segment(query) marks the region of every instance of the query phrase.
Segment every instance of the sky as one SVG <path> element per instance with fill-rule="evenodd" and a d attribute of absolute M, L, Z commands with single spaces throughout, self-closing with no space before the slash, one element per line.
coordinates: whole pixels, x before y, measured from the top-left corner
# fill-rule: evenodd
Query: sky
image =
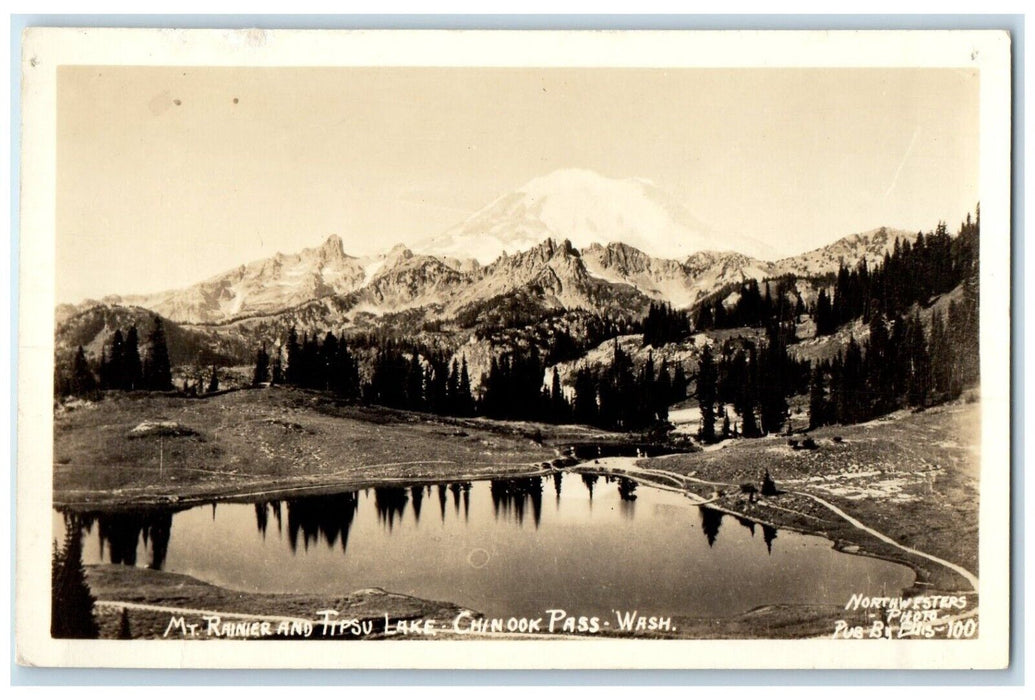
<path fill-rule="evenodd" d="M 58 72 L 56 225 L 57 301 L 72 303 L 109 294 L 145 293 L 184 287 L 249 261 L 318 245 L 331 234 L 341 235 L 347 253 L 365 255 L 425 239 L 466 219 L 497 197 L 558 168 L 587 168 L 607 176 L 644 178 L 669 191 L 712 230 L 752 236 L 786 256 L 817 248 L 846 235 L 882 226 L 927 231 L 945 219 L 953 230 L 978 201 L 978 72 L 948 69 L 278 68 L 185 68 L 61 66 Z"/>

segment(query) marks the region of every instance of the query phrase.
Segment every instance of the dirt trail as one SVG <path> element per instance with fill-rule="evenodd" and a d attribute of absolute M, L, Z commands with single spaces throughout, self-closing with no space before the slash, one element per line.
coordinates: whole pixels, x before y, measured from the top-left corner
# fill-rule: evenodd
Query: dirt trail
<path fill-rule="evenodd" d="M 831 503 L 807 492 L 788 492 L 809 499 L 824 507 L 856 528 L 880 540 L 905 552 L 925 559 L 950 569 L 965 578 L 972 587 L 974 592 L 978 593 L 978 578 L 961 566 L 919 550 L 901 544 L 890 537 L 866 525 Z M 638 466 L 638 458 L 624 457 L 613 457 L 599 460 L 593 467 L 608 471 L 625 473 L 633 476 L 663 478 L 684 486 L 688 482 L 717 486 L 730 486 L 730 484 L 707 481 L 665 470 Z M 690 492 L 685 493 L 698 505 L 704 505 L 710 502 Z"/>
<path fill-rule="evenodd" d="M 126 601 L 96 600 L 95 606 L 119 609 L 124 608 L 131 610 L 141 610 L 178 615 L 214 616 L 223 619 L 241 619 L 296 623 L 313 622 L 307 618 L 270 615 L 263 615 L 244 613 L 180 607 L 165 606 L 150 604 L 135 603 Z"/>
<path fill-rule="evenodd" d="M 835 513 L 857 528 L 891 545 L 908 553 L 921 557 L 950 569 L 964 577 L 972 587 L 974 592 L 978 593 L 978 578 L 973 574 L 962 567 L 945 560 L 901 544 L 889 537 L 867 526 L 837 507 L 821 498 L 805 492 L 790 492 L 797 495 L 811 499 Z"/>

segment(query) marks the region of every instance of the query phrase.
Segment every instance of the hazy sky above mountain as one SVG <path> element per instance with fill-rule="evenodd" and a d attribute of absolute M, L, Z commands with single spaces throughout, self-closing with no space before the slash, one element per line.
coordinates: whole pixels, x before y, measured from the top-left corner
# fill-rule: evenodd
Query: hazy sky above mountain
<path fill-rule="evenodd" d="M 672 194 L 718 235 L 734 232 L 760 239 L 784 256 L 819 247 L 848 234 L 882 226 L 928 231 L 942 218 L 954 229 L 978 199 L 978 73 L 944 69 L 806 69 L 679 70 L 400 68 L 325 69 L 61 67 L 58 80 L 57 205 L 57 300 L 66 303 L 111 293 L 150 292 L 186 286 L 250 260 L 313 246 L 337 232 L 351 255 L 369 254 L 438 234 L 526 181 L 561 168 L 588 168 L 611 177 L 645 177 Z"/>

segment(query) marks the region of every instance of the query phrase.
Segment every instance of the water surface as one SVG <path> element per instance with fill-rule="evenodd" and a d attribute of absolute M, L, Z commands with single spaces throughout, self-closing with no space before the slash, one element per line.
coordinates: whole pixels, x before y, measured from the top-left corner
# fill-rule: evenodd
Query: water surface
<path fill-rule="evenodd" d="M 829 540 L 765 527 L 693 505 L 684 495 L 641 486 L 627 480 L 568 473 L 551 477 L 376 488 L 339 494 L 246 504 L 228 503 L 200 506 L 180 511 L 158 510 L 130 513 L 94 513 L 83 517 L 84 564 L 106 562 L 143 566 L 190 575 L 210 583 L 244 591 L 342 595 L 366 586 L 460 604 L 494 616 L 539 615 L 552 607 L 579 614 L 611 616 L 612 609 L 635 609 L 651 615 L 725 616 L 770 603 L 844 603 L 854 593 L 893 595 L 914 582 L 913 572 L 902 565 L 833 551 Z M 62 515 L 54 512 L 55 538 L 64 531 Z"/>

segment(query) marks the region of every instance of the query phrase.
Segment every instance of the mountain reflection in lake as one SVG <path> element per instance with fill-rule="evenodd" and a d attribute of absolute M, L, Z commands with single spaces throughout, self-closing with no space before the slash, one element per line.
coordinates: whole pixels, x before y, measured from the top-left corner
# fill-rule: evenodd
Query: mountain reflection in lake
<path fill-rule="evenodd" d="M 336 595 L 371 587 L 464 605 L 492 615 L 539 615 L 553 607 L 579 614 L 612 617 L 611 609 L 638 609 L 645 614 L 711 616 L 734 614 L 764 604 L 817 602 L 843 604 L 854 593 L 894 592 L 913 584 L 910 570 L 884 561 L 835 552 L 827 540 L 785 531 L 776 547 L 774 530 L 743 519 L 721 528 L 727 518 L 719 511 L 695 507 L 682 495 L 639 485 L 625 478 L 584 475 L 574 481 L 557 476 L 429 485 L 395 485 L 345 493 L 240 504 L 230 503 L 186 509 L 84 514 L 81 521 L 84 537 L 98 539 L 99 547 L 84 546 L 84 564 L 105 562 L 161 568 L 234 589 L 268 592 L 299 592 Z M 55 510 L 54 537 L 63 537 L 65 520 Z M 428 517 L 426 503 L 438 497 L 438 517 Z M 544 504 L 543 490 L 552 487 L 555 495 Z"/>

